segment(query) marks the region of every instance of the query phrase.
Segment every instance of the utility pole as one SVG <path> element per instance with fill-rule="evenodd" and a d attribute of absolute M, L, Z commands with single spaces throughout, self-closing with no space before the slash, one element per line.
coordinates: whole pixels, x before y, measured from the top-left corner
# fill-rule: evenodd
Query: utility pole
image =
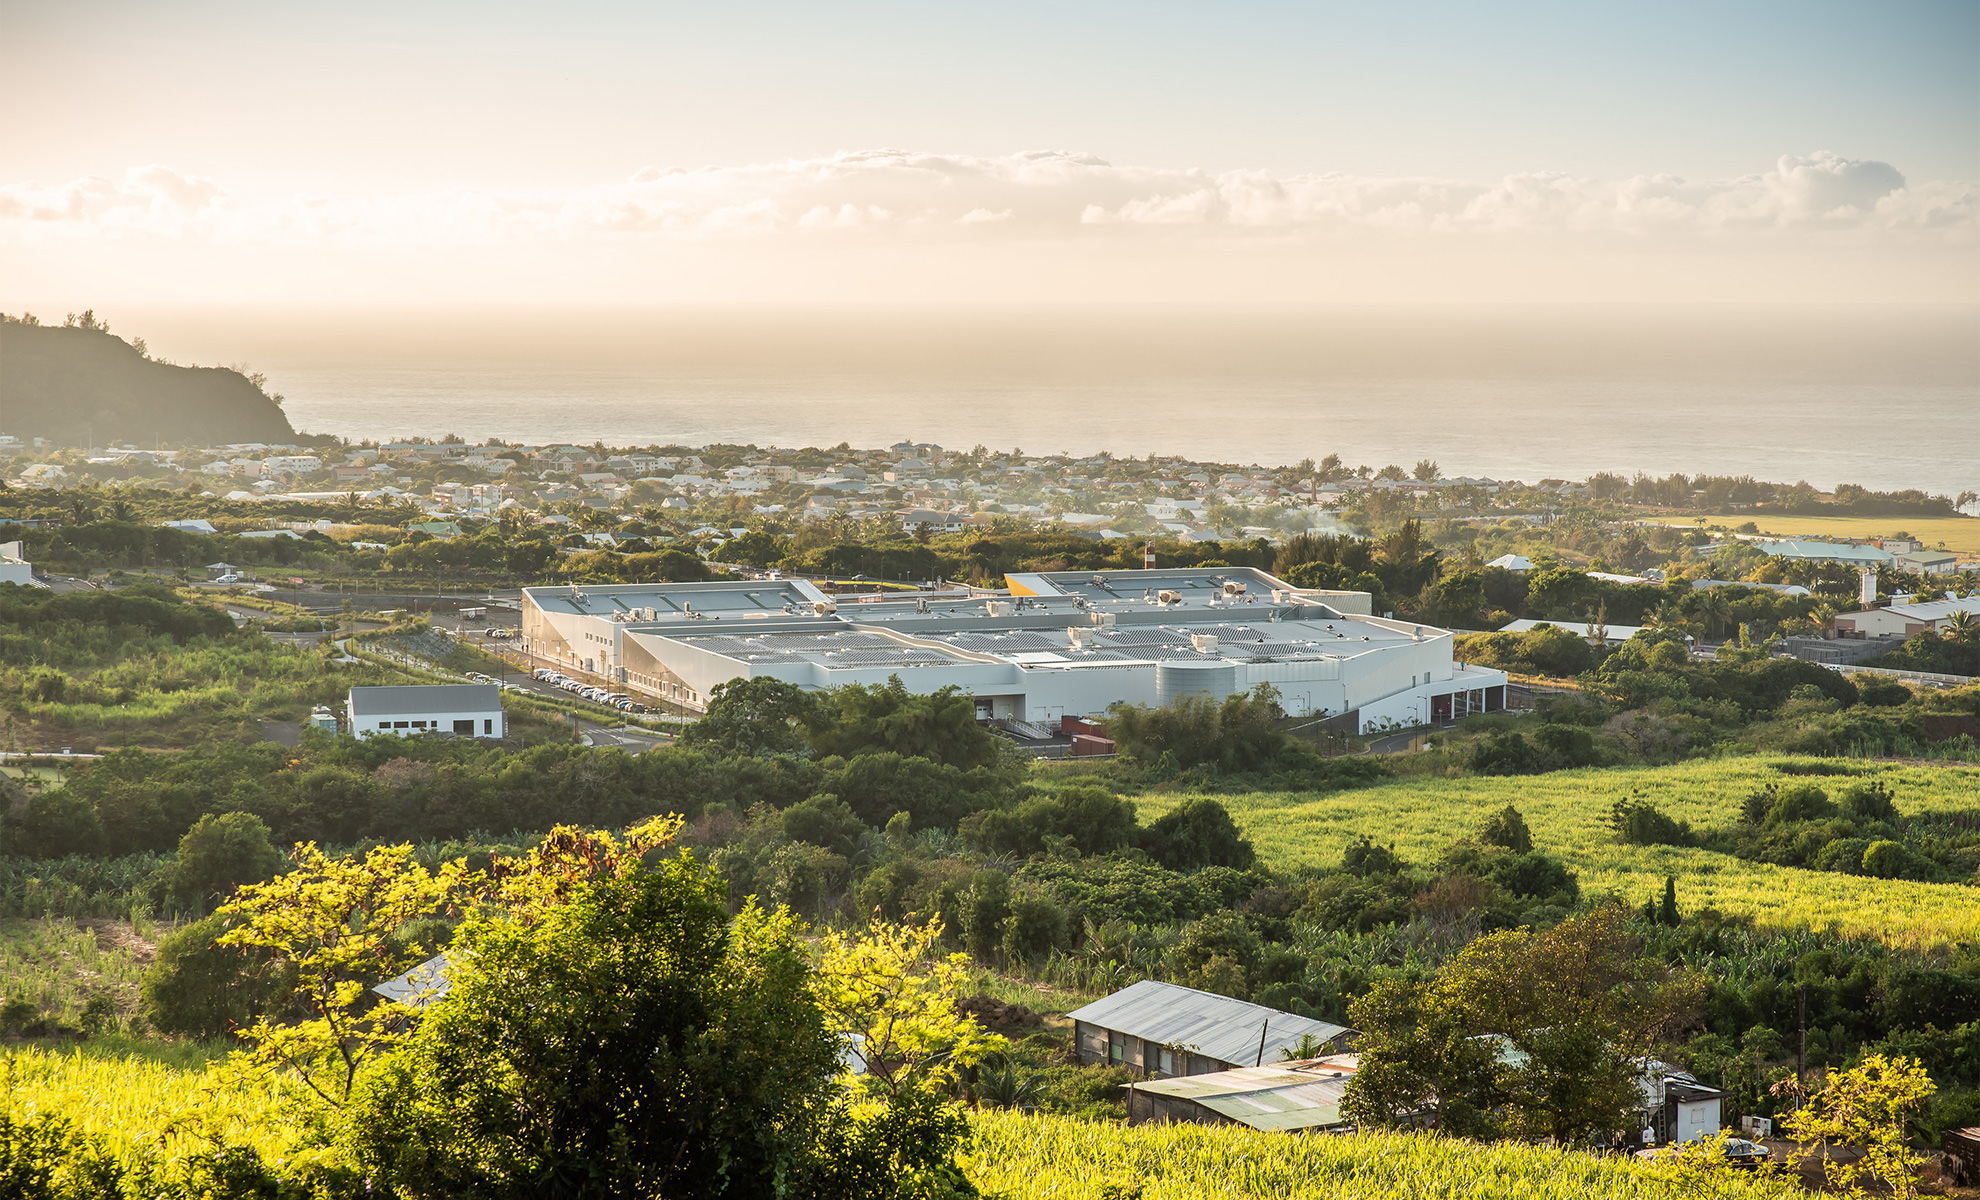
<path fill-rule="evenodd" d="M 1797 1055 L 1797 1086 L 1798 1090 L 1805 1082 L 1806 1064 L 1807 1013 L 1806 1002 L 1806 987 L 1803 983 L 1798 989 L 1799 1029 L 1799 1039 Z"/>

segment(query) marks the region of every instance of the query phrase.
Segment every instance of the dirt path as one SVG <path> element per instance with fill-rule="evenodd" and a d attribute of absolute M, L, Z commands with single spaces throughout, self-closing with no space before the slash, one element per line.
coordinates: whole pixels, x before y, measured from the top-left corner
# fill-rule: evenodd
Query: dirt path
<path fill-rule="evenodd" d="M 110 918 L 88 918 L 80 922 L 94 933 L 100 949 L 107 951 L 120 951 L 128 954 L 142 965 L 148 966 L 156 960 L 157 944 L 139 936 L 128 922 Z"/>

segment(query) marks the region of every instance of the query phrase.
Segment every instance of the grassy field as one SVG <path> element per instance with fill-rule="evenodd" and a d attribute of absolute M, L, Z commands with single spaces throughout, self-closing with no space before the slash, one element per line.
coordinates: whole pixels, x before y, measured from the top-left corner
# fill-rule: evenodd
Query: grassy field
<path fill-rule="evenodd" d="M 966 1174 L 987 1194 L 1010 1200 L 1184 1200 L 1191 1198 L 1302 1200 L 1515 1200 L 1590 1200 L 1693 1197 L 1782 1198 L 1804 1194 L 1794 1182 L 1725 1171 L 1703 1184 L 1677 1185 L 1655 1168 L 1627 1159 L 1521 1145 L 1484 1146 L 1435 1136 L 1369 1133 L 1310 1137 L 1258 1131 L 1239 1126 L 1151 1125 L 1128 1127 L 1055 1116 L 981 1112 L 971 1118 L 977 1138 L 965 1159 Z"/>
<path fill-rule="evenodd" d="M 1743 757 L 1652 768 L 1585 769 L 1537 776 L 1420 780 L 1321 795 L 1267 792 L 1219 796 L 1271 867 L 1338 863 L 1343 849 L 1361 835 L 1395 847 L 1411 862 L 1432 862 L 1456 838 L 1473 832 L 1488 815 L 1510 803 L 1521 809 L 1539 848 L 1560 857 L 1578 872 L 1585 896 L 1614 891 L 1635 904 L 1660 893 L 1666 875 L 1677 876 L 1681 909 L 1711 907 L 1774 927 L 1828 928 L 1913 943 L 1980 940 L 1980 888 L 1879 879 L 1758 864 L 1698 849 L 1620 844 L 1606 822 L 1613 803 L 1634 793 L 1695 828 L 1730 824 L 1745 796 L 1767 784 L 1795 780 L 1775 765 L 1811 761 Z M 1837 760 L 1836 768 L 1880 779 L 1890 788 L 1901 811 L 1980 809 L 1980 767 L 1848 763 Z M 1152 793 L 1134 798 L 1143 821 L 1155 819 L 1186 796 Z"/>
<path fill-rule="evenodd" d="M 1800 1193 L 1792 1184 L 1725 1171 L 1703 1186 L 1676 1187 L 1656 1169 L 1629 1160 L 1517 1145 L 1483 1146 L 1426 1135 L 1363 1134 L 1314 1138 L 1266 1133 L 1233 1126 L 1124 1126 L 1055 1116 L 978 1112 L 970 1118 L 975 1135 L 961 1165 L 986 1195 L 1009 1200 L 1169 1200 L 1216 1196 L 1236 1200 L 1427 1200 L 1431 1197 L 1470 1200 L 1591 1200 L 1694 1197 L 1728 1200 L 1777 1200 Z M 207 1052 L 109 1040 L 65 1052 L 26 1047 L 0 1052 L 0 1093 L 13 1113 L 57 1112 L 122 1156 L 162 1150 L 167 1158 L 217 1143 L 252 1147 L 265 1160 L 294 1168 L 336 1164 L 337 1151 L 312 1144 L 309 1125 L 266 1077 L 206 1068 Z"/>
<path fill-rule="evenodd" d="M 1831 537 L 1865 539 L 1893 536 L 1902 532 L 1920 540 L 1929 548 L 1941 548 L 1957 554 L 1980 556 L 1980 519 L 1968 518 L 1773 516 L 1752 517 L 1762 533 L 1783 537 Z M 1745 517 L 1716 515 L 1708 518 L 1711 523 L 1738 526 Z M 1670 521 L 1674 526 L 1687 527 L 1689 522 Z"/>
<path fill-rule="evenodd" d="M 0 919 L 0 999 L 26 999 L 47 1016 L 73 1028 L 89 998 L 98 994 L 110 996 L 122 1021 L 138 1011 L 140 980 L 162 930 L 147 921 L 133 927 L 129 922 L 104 919 L 81 922 L 66 918 Z"/>

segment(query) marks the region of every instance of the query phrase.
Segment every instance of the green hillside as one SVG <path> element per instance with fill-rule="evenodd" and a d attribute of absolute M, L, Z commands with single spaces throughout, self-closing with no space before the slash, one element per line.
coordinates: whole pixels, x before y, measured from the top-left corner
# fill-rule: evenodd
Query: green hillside
<path fill-rule="evenodd" d="M 1572 770 L 1537 776 L 1421 780 L 1326 794 L 1262 792 L 1218 796 L 1271 867 L 1339 863 L 1344 848 L 1363 835 L 1415 861 L 1433 860 L 1454 840 L 1509 803 L 1518 806 L 1531 828 L 1536 848 L 1563 859 L 1580 877 L 1584 896 L 1614 891 L 1637 903 L 1660 892 L 1666 875 L 1675 875 L 1686 910 L 1712 906 L 1729 915 L 1750 915 L 1761 926 L 1825 928 L 1919 943 L 1980 940 L 1980 902 L 1973 886 L 1877 878 L 1754 863 L 1704 849 L 1623 844 L 1607 823 L 1616 801 L 1637 794 L 1673 818 L 1703 829 L 1736 821 L 1741 801 L 1756 790 L 1801 778 L 1811 759 L 1737 758 L 1655 767 Z M 1980 768 L 1969 766 L 1907 766 L 1834 760 L 1837 776 L 1880 780 L 1890 789 L 1901 813 L 1956 809 L 1980 812 Z M 1152 794 L 1136 798 L 1144 819 L 1152 820 L 1189 797 L 1177 794 Z"/>
<path fill-rule="evenodd" d="M 296 434 L 278 404 L 239 371 L 221 367 L 185 367 L 152 360 L 105 328 L 43 326 L 12 320 L 0 322 L 0 430 L 20 438 L 42 437 L 64 445 L 205 445 L 241 442 L 290 442 Z"/>

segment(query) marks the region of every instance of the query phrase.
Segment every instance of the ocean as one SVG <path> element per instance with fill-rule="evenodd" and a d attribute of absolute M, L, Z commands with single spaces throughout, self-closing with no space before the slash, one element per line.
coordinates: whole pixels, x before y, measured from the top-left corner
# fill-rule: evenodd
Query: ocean
<path fill-rule="evenodd" d="M 152 353 L 179 362 L 243 364 L 266 373 L 298 429 L 380 441 L 416 436 L 619 445 L 887 445 L 901 440 L 1044 453 L 1178 454 L 1202 461 L 1273 465 L 1338 453 L 1349 465 L 1437 461 L 1444 474 L 1532 480 L 1615 472 L 1746 474 L 1767 480 L 1953 493 L 1980 489 L 1980 311 L 1969 307 L 1361 309 L 699 310 L 154 309 L 108 312 L 119 335 L 147 337 Z"/>

